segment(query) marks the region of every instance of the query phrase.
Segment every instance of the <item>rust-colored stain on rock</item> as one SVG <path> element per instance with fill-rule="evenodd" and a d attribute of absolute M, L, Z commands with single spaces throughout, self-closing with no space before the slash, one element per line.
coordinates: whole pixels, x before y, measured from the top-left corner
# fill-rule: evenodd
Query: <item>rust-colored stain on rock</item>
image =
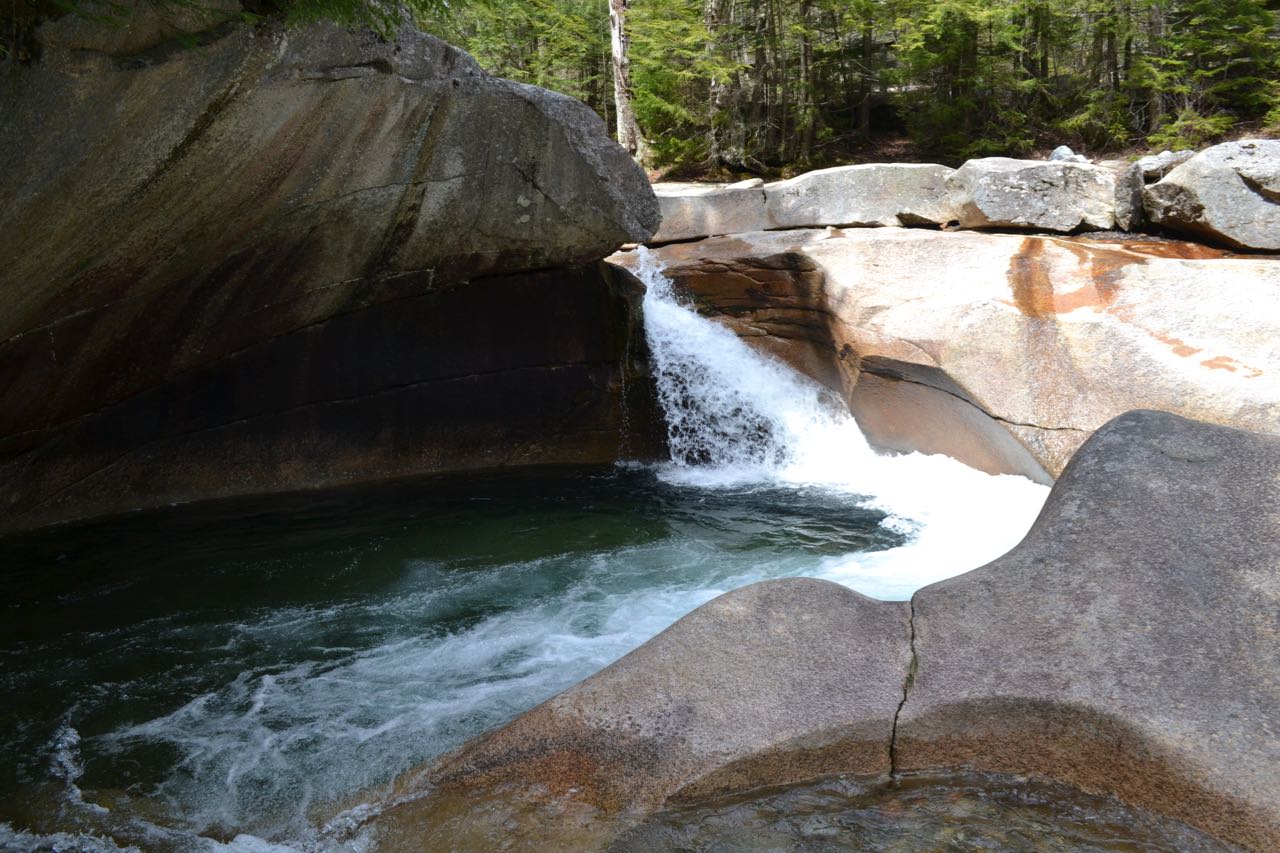
<path fill-rule="evenodd" d="M 1054 287 L 1051 265 L 1045 247 L 1052 240 L 1043 237 L 1027 237 L 1011 260 L 1008 275 L 1015 306 L 1025 315 L 1042 319 L 1084 308 L 1107 309 L 1115 299 L 1120 283 L 1120 273 L 1128 265 L 1145 262 L 1141 256 L 1117 249 L 1086 246 L 1068 241 L 1052 241 L 1075 255 L 1085 285 L 1072 291 L 1059 294 Z"/>
<path fill-rule="evenodd" d="M 1145 330 L 1155 339 L 1169 346 L 1176 355 L 1184 357 L 1190 357 L 1203 351 L 1203 349 L 1191 346 L 1181 339 L 1152 330 Z"/>
<path fill-rule="evenodd" d="M 1122 285 L 1122 271 L 1133 264 L 1145 264 L 1148 258 L 1165 258 L 1185 260 L 1212 260 L 1232 257 L 1231 253 L 1219 249 L 1181 242 L 1125 241 L 1108 242 L 1032 236 L 1024 238 L 1021 246 L 1010 262 L 1008 275 L 1014 306 L 1024 315 L 1038 319 L 1046 319 L 1082 308 L 1108 311 L 1119 320 L 1141 331 L 1170 348 L 1175 355 L 1186 358 L 1201 354 L 1204 350 L 1170 334 L 1143 327 L 1124 306 L 1113 306 Z M 1076 258 L 1078 276 L 1085 281 L 1084 286 L 1061 294 L 1054 289 L 1055 272 L 1046 251 L 1047 243 L 1052 243 L 1070 252 Z M 1249 379 L 1263 375 L 1263 370 L 1244 364 L 1232 357 L 1221 355 L 1200 361 L 1201 366 L 1213 370 L 1225 370 Z"/>
<path fill-rule="evenodd" d="M 1191 242 L 1153 239 L 1139 240 L 1126 239 L 1118 240 L 1104 240 L 1085 238 L 1063 238 L 1059 241 L 1089 248 L 1104 247 L 1109 248 L 1114 247 L 1129 252 L 1156 258 L 1190 260 L 1212 260 L 1239 257 L 1239 255 L 1228 250 Z"/>
<path fill-rule="evenodd" d="M 1226 370 L 1234 373 L 1243 371 L 1244 378 L 1256 378 L 1263 375 L 1264 371 L 1244 364 L 1232 357 L 1224 355 L 1219 355 L 1200 362 L 1201 366 L 1213 370 Z"/>

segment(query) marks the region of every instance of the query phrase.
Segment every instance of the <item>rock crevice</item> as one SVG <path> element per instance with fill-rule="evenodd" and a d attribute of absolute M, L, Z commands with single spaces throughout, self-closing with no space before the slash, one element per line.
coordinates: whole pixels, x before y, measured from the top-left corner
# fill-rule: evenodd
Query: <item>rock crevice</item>
<path fill-rule="evenodd" d="M 908 701 L 912 687 L 919 670 L 919 657 L 916 645 L 915 618 L 915 602 L 914 595 L 908 602 L 909 609 L 908 618 L 910 659 L 903 677 L 902 697 L 895 711 L 889 741 L 889 775 L 896 778 L 900 772 L 898 756 L 898 726 L 902 711 Z"/>
<path fill-rule="evenodd" d="M 440 808 L 466 801 L 481 803 L 451 825 L 471 826 L 496 814 L 520 830 L 548 831 L 567 810 L 589 807 L 598 847 L 637 817 L 668 804 L 840 772 L 890 775 L 959 767 L 1048 777 L 1166 814 L 1250 850 L 1269 851 L 1280 845 L 1280 805 L 1273 794 L 1280 724 L 1280 587 L 1280 438 L 1191 421 L 1165 413 L 1138 410 L 1112 420 L 1078 451 L 1024 542 L 989 565 L 918 590 L 909 603 L 872 601 L 831 583 L 797 579 L 762 582 L 716 598 L 605 670 L 405 780 L 396 793 L 427 785 L 432 793 L 415 804 L 388 808 L 379 824 L 382 838 L 410 837 L 429 826 L 434 846 L 452 846 Z M 516 816 L 498 807 L 523 802 Z M 1133 523 L 1134 507 L 1143 507 L 1143 523 Z"/>

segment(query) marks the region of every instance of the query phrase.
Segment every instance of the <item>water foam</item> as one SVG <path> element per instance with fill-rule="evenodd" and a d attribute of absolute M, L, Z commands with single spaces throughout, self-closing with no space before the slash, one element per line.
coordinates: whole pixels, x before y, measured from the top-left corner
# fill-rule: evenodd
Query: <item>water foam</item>
<path fill-rule="evenodd" d="M 884 524 L 911 535 L 910 543 L 900 548 L 825 560 L 819 575 L 881 599 L 903 599 L 923 585 L 976 568 L 1006 553 L 1025 535 L 1047 498 L 1048 488 L 1021 477 L 988 475 L 942 455 L 879 455 L 872 450 L 852 415 L 825 389 L 776 360 L 751 348 L 730 330 L 698 315 L 689 302 L 680 300 L 654 253 L 639 247 L 635 272 L 646 285 L 645 326 L 659 399 L 667 416 L 672 461 L 660 474 L 669 482 L 708 488 L 741 487 L 752 482 L 780 487 L 820 487 L 841 493 L 888 514 Z"/>
<path fill-rule="evenodd" d="M 656 473 L 683 500 L 634 541 L 597 547 L 587 534 L 572 542 L 562 519 L 548 522 L 560 553 L 516 561 L 503 556 L 426 559 L 411 555 L 389 583 L 363 596 L 320 598 L 308 605 L 237 609 L 222 621 L 173 613 L 91 637 L 102 656 L 173 649 L 179 662 L 198 645 L 219 674 L 197 679 L 184 666 L 150 674 L 98 691 L 101 697 L 168 689 L 185 698 L 165 713 L 80 737 L 75 706 L 49 746 L 51 774 L 88 833 L 77 840 L 89 849 L 115 850 L 117 843 L 153 848 L 250 851 L 361 849 L 370 843 L 360 828 L 378 808 L 349 799 L 511 717 L 604 667 L 721 592 L 764 579 L 797 575 L 824 577 L 880 598 L 904 598 L 924 583 L 981 565 L 1011 547 L 1027 530 L 1048 490 L 1020 478 L 991 477 L 939 456 L 877 456 L 834 397 L 680 303 L 651 257 L 641 253 L 640 274 L 647 281 L 646 324 L 660 394 L 670 420 L 673 459 Z M 805 536 L 831 537 L 829 516 L 804 531 L 803 513 L 792 516 L 795 529 L 772 531 L 780 507 L 814 500 L 841 516 L 868 505 L 888 514 L 881 525 L 908 536 L 904 546 L 837 556 L 828 543 L 806 551 Z M 131 784 L 130 796 L 147 801 L 146 818 L 113 801 L 110 816 L 94 805 L 95 788 L 116 784 L 102 770 L 159 752 L 176 756 L 161 778 Z M 31 835 L 0 824 L 0 846 L 37 849 L 66 839 Z M 766 494 L 772 502 L 746 520 L 740 507 L 716 516 L 713 503 Z M 769 544 L 744 547 L 733 527 L 745 524 Z M 86 758 L 98 777 L 81 796 Z M 592 531 L 599 516 L 582 516 L 574 530 Z M 467 533 L 480 541 L 503 528 L 472 528 Z"/>

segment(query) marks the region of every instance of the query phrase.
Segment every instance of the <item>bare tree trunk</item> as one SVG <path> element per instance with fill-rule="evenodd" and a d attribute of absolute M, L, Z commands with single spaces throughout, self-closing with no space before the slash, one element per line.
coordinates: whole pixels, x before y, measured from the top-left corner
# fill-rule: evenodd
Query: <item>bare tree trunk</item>
<path fill-rule="evenodd" d="M 740 107 L 740 74 L 735 71 L 731 73 L 719 73 L 712 76 L 709 86 L 709 107 L 708 164 L 714 167 L 741 168 L 747 159 L 743 129 L 744 123 Z M 707 52 L 721 62 L 728 60 L 738 62 L 738 56 L 725 41 L 725 31 L 731 20 L 730 0 L 704 0 L 703 11 L 705 24 L 709 37 Z"/>
<path fill-rule="evenodd" d="M 637 123 L 632 105 L 632 92 L 629 71 L 629 37 L 626 32 L 626 18 L 629 0 L 609 0 L 612 65 L 616 108 L 617 140 L 637 161 L 644 163 L 648 158 L 648 150 Z"/>
<path fill-rule="evenodd" d="M 1162 2 L 1152 2 L 1149 12 L 1148 27 L 1149 53 L 1154 59 L 1162 56 L 1163 52 L 1161 43 L 1165 35 L 1165 16 Z M 1165 116 L 1165 102 L 1159 85 L 1153 83 L 1150 89 L 1147 108 L 1147 132 L 1154 133 L 1163 124 Z"/>
<path fill-rule="evenodd" d="M 873 30 L 874 22 L 870 16 L 869 8 L 861 22 L 861 96 L 858 107 L 858 131 L 864 141 L 870 139 L 871 127 L 871 109 L 874 77 L 873 72 L 874 57 Z"/>
<path fill-rule="evenodd" d="M 797 131 L 799 142 L 798 161 L 807 165 L 811 157 L 816 127 L 816 78 L 813 67 L 812 35 L 810 28 L 810 0 L 802 0 L 799 13 L 801 31 L 800 44 L 800 83 L 799 116 Z"/>

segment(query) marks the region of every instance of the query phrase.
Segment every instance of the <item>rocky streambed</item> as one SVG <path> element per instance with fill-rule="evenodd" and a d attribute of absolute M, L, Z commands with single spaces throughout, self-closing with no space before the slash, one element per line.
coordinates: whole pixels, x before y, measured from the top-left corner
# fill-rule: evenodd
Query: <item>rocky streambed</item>
<path fill-rule="evenodd" d="M 1113 797 L 1251 850 L 1280 847 L 1280 478 L 1280 296 L 1279 141 L 1253 140 L 1136 164 L 1006 160 L 840 167 L 777 183 L 655 193 L 595 116 L 571 99 L 487 76 L 468 56 L 408 26 L 391 39 L 329 25 L 244 24 L 232 2 L 205 16 L 165 17 L 144 4 L 121 29 L 64 16 L 39 31 L 40 59 L 0 80 L 0 525 L 21 565 L 5 567 L 7 582 L 37 576 L 54 620 L 5 648 L 16 668 L 90 589 L 113 602 L 109 630 L 85 629 L 109 656 L 174 619 L 113 595 L 141 583 L 136 572 L 90 582 L 14 546 L 21 531 L 57 545 L 69 522 L 219 498 L 253 498 L 494 468 L 671 460 L 681 488 L 722 488 L 725 470 L 787 480 L 786 506 L 864 478 L 783 531 L 752 520 L 779 565 L 794 544 L 853 541 L 906 559 L 721 573 L 664 613 L 597 610 L 599 589 L 579 591 L 593 629 L 570 633 L 582 652 L 615 616 L 630 639 L 507 708 L 468 729 L 446 756 L 406 749 L 354 786 L 336 783 L 288 817 L 316 830 L 305 843 L 466 846 L 511 829 L 510 843 L 562 847 L 641 844 L 675 808 L 730 801 L 759 786 L 855 777 L 868 786 L 967 769 L 1001 779 L 1034 777 Z M 5 843 L 39 845 L 69 829 L 64 810 L 126 804 L 145 820 L 189 821 L 181 836 L 149 836 L 156 845 L 235 845 L 242 823 L 155 808 L 145 784 L 86 800 L 74 708 L 65 719 L 11 720 L 10 744 L 43 725 L 57 729 L 45 752 L 55 789 L 9 797 Z M 281 678 L 306 694 L 335 669 L 303 657 L 235 667 L 205 700 L 254 715 Z M 371 559 L 388 577 L 387 610 L 454 589 L 468 566 L 425 568 L 399 597 L 396 565 Z M 444 638 L 465 662 L 467 632 L 492 615 L 463 589 Z M 442 652 L 431 627 L 425 645 L 408 629 L 390 645 L 420 654 L 383 671 L 395 684 Z M 719 373 L 681 355 L 692 341 L 733 356 Z M 680 357 L 658 357 L 654 316 L 682 304 L 665 340 Z M 294 622 L 241 617 L 230 603 L 226 636 Z M 665 307 L 644 304 L 655 264 L 671 278 Z M 585 676 L 696 604 L 703 605 L 594 675 Z M 883 601 L 854 592 L 875 571 L 900 584 L 873 590 Z M 561 576 L 521 562 L 536 591 Z M 199 567 L 168 562 L 177 583 Z M 253 525 L 244 507 L 219 523 Z M 350 673 L 370 663 L 354 643 Z M 343 563 L 325 583 L 346 590 Z M 305 565 L 283 573 L 306 588 Z"/>

